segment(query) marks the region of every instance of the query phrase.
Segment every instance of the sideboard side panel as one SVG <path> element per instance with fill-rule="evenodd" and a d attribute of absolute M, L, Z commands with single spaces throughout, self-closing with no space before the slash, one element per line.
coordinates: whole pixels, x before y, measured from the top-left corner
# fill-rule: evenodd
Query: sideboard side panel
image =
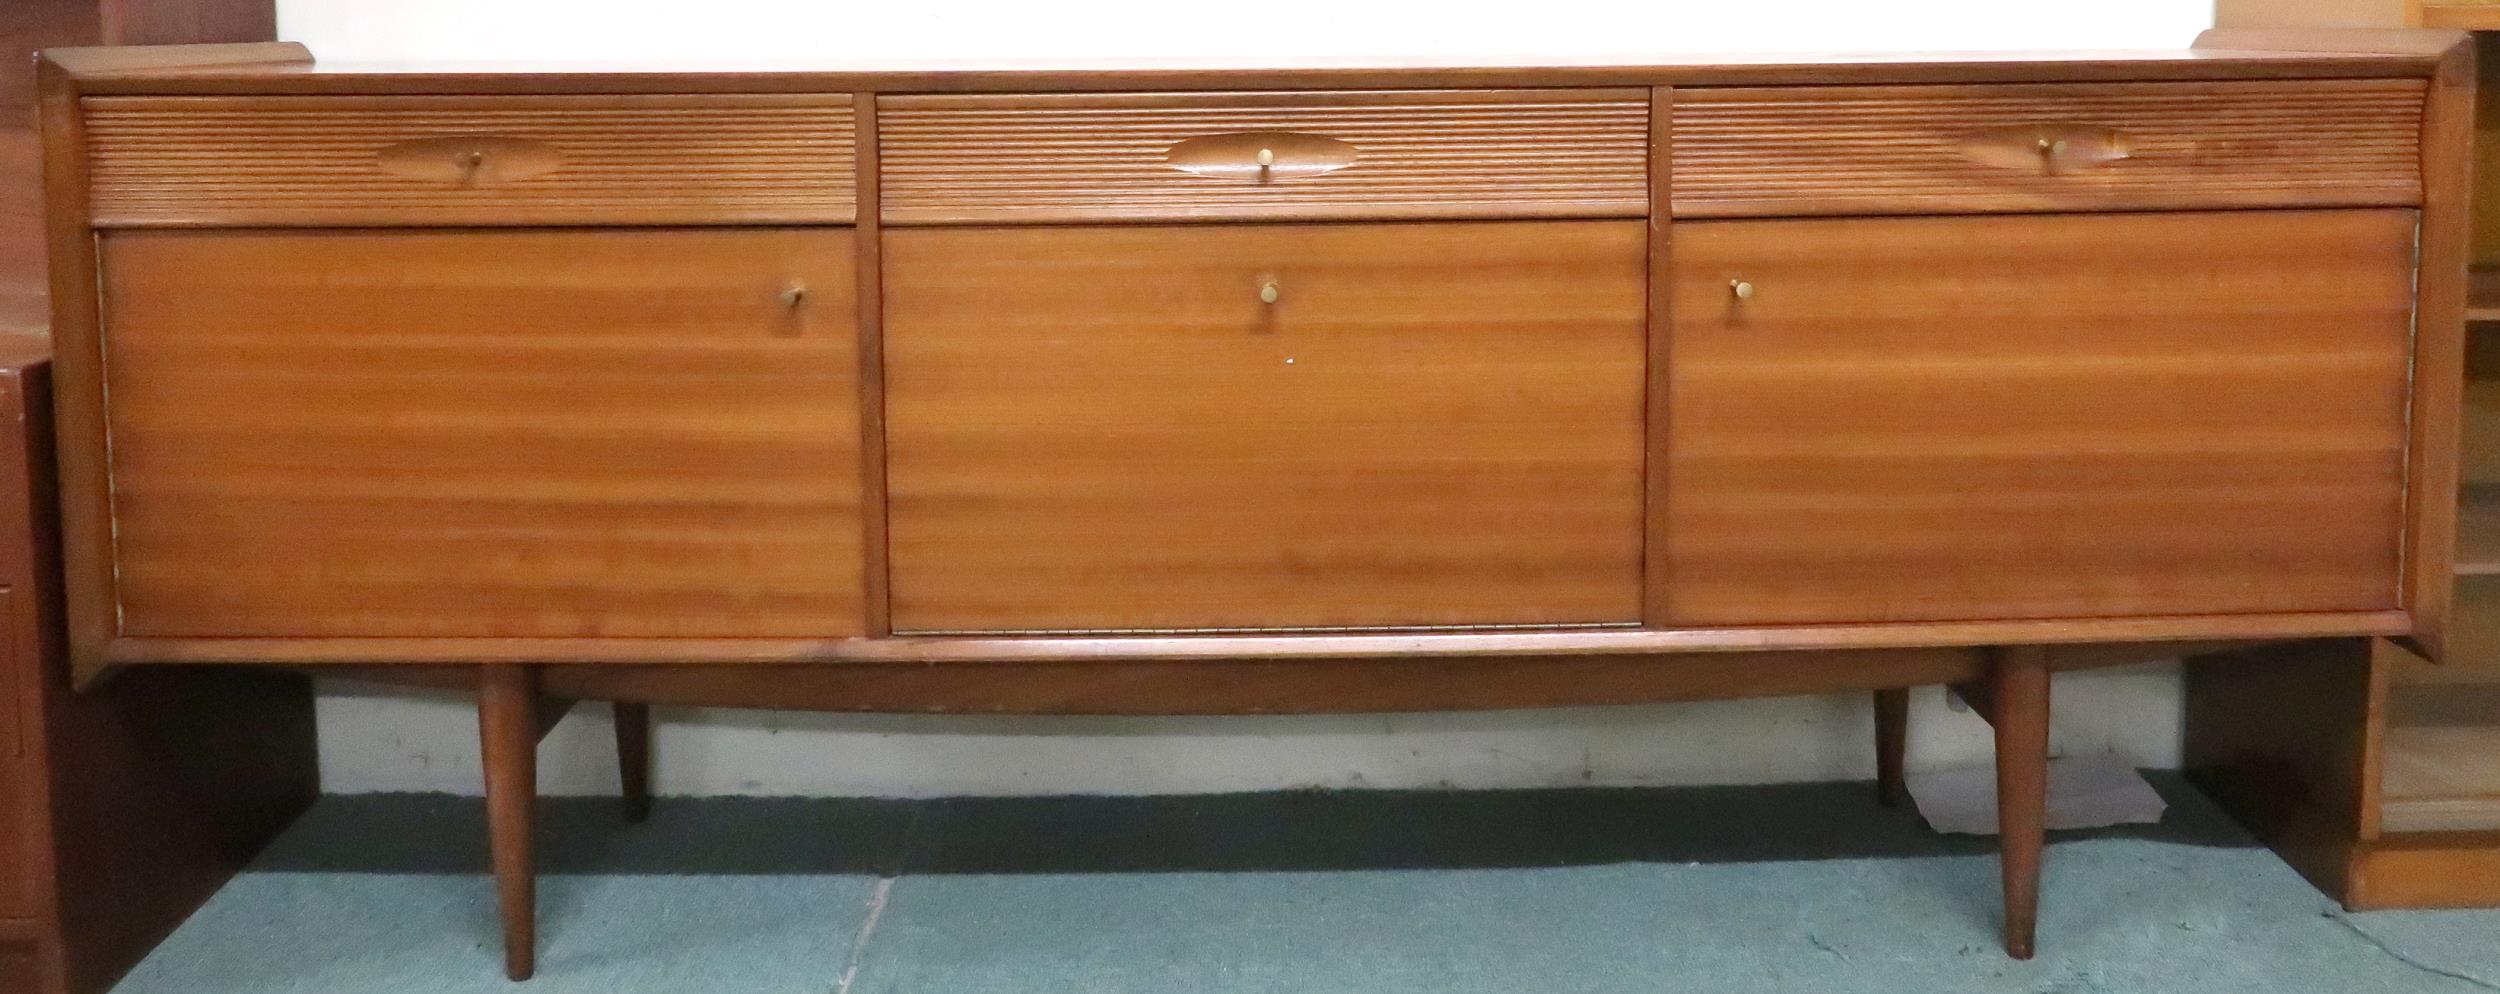
<path fill-rule="evenodd" d="M 2453 589 L 2460 461 L 2459 445 L 2465 373 L 2467 270 L 2472 250 L 2474 163 L 2477 70 L 2474 44 L 2460 39 L 2450 47 L 2431 86 L 2422 127 L 2421 151 L 2425 193 L 2419 244 L 2409 480 L 2405 603 L 2414 620 L 2411 646 L 2433 661 L 2446 657 Z"/>

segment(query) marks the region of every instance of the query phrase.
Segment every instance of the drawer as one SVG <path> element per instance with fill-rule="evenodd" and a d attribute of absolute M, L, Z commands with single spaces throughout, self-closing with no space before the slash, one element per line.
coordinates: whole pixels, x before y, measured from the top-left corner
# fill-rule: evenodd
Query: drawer
<path fill-rule="evenodd" d="M 878 118 L 884 220 L 896 224 L 1399 218 L 1638 217 L 1647 215 L 1648 94 L 1640 89 L 1176 94 L 963 95 L 898 97 L 881 100 Z"/>
<path fill-rule="evenodd" d="M 101 227 L 205 225 L 431 225 L 849 223 L 854 217 L 854 116 L 848 96 L 796 95 L 657 96 L 653 95 L 504 97 L 90 97 L 83 102 L 95 223 Z"/>
<path fill-rule="evenodd" d="M 1703 217 L 2416 204 L 2421 196 L 2418 149 L 2426 86 L 2422 80 L 2325 81 L 1723 89 L 1677 90 L 1672 125 L 1672 211 L 1676 216 Z"/>

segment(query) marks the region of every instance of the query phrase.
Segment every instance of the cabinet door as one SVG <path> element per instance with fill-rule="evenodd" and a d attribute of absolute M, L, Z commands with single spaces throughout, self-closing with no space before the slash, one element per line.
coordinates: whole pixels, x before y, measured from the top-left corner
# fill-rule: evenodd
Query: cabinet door
<path fill-rule="evenodd" d="M 695 637 L 842 635 L 862 630 L 860 468 L 852 236 L 845 230 L 607 230 L 559 232 L 115 232 L 101 239 L 111 482 L 122 633 L 143 636 Z"/>
<path fill-rule="evenodd" d="M 2409 210 L 1682 223 L 1674 227 L 1666 492 L 1658 533 L 1669 622 L 1686 625 L 2048 618 L 2384 609 L 2397 605 L 2415 221 Z"/>
<path fill-rule="evenodd" d="M 895 626 L 920 631 L 1369 628 L 1626 623 L 1639 618 L 1646 226 L 1635 221 L 903 230 L 886 234 L 886 385 Z"/>

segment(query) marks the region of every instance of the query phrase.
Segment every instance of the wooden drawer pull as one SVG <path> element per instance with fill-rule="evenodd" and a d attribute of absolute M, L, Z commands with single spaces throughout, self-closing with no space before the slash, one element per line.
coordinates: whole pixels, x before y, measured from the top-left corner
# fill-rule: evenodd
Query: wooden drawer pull
<path fill-rule="evenodd" d="M 1212 135 L 1186 139 L 1171 145 L 1164 160 L 1170 167 L 1204 177 L 1262 182 L 1322 175 L 1353 166 L 1358 152 L 1353 144 L 1324 136 L 1298 132 L 1264 131 Z"/>
<path fill-rule="evenodd" d="M 447 136 L 399 142 L 385 147 L 378 153 L 380 167 L 393 174 L 412 179 L 469 186 L 479 186 L 523 180 L 555 171 L 562 164 L 562 155 L 543 142 L 496 136 Z"/>
<path fill-rule="evenodd" d="M 1961 155 L 1981 164 L 2053 175 L 2079 168 L 2089 168 L 2131 157 L 2130 142 L 2124 134 L 2106 127 L 2068 124 L 2035 124 L 1985 130 L 1965 137 L 1958 145 Z"/>

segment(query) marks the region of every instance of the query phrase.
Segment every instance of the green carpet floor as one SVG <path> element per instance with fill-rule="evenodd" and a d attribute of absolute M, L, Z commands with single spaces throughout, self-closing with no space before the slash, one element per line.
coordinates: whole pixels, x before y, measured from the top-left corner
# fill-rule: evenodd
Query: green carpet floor
<path fill-rule="evenodd" d="M 1863 783 L 1705 789 L 1261 794 L 1171 798 L 972 799 L 937 801 L 663 799 L 648 825 L 621 826 L 612 801 L 563 799 L 543 804 L 540 977 L 519 988 L 502 980 L 478 801 L 426 795 L 327 798 L 116 988 L 122 994 L 453 992 L 792 994 L 1511 994 L 2106 992 L 2237 994 L 2500 991 L 2500 912 L 2343 913 L 2176 780 L 2162 779 L 2173 812 L 2161 826 L 2057 835 L 2048 857 L 2039 960 L 2016 964 L 1996 949 L 1997 881 L 1991 841 L 1937 838 L 1911 814 L 1878 809 Z"/>

